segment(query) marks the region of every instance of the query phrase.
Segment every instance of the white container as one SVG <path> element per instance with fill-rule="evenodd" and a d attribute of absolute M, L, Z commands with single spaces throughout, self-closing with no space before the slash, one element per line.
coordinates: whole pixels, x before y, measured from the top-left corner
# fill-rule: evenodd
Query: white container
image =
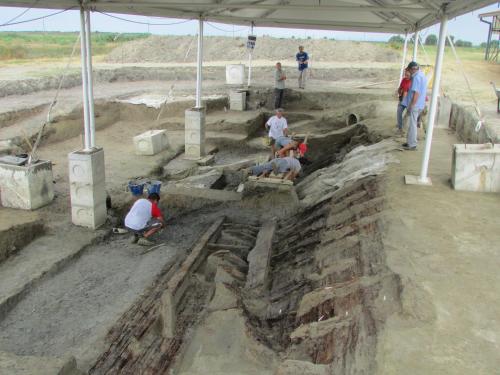
<path fill-rule="evenodd" d="M 482 192 L 500 192 L 500 145 L 482 144 L 455 144 L 453 149 L 452 164 L 452 184 L 455 190 L 460 190 Z"/>
<path fill-rule="evenodd" d="M 231 85 L 243 85 L 245 80 L 245 65 L 241 64 L 236 64 L 232 65 L 226 65 L 226 84 Z"/>
<path fill-rule="evenodd" d="M 41 160 L 29 166 L 18 166 L 7 164 L 0 164 L 0 188 L 1 202 L 4 207 L 8 207 L 29 210 L 33 210 L 43 206 L 53 201 L 54 195 L 52 165 L 51 161 Z"/>
<path fill-rule="evenodd" d="M 135 149 L 135 153 L 138 155 L 154 155 L 164 150 L 168 147 L 168 140 L 166 130 L 149 130 L 133 138 Z"/>
<path fill-rule="evenodd" d="M 244 111 L 246 110 L 246 91 L 230 91 L 229 97 L 230 101 L 230 108 L 231 110 Z"/>

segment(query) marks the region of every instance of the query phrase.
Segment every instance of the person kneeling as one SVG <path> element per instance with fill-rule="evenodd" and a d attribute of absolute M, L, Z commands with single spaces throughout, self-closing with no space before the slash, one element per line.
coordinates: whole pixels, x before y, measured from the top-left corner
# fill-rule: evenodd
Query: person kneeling
<path fill-rule="evenodd" d="M 147 199 L 141 198 L 136 201 L 126 216 L 124 223 L 126 228 L 130 231 L 134 233 L 133 243 L 137 243 L 143 246 L 149 246 L 154 244 L 154 242 L 150 240 L 150 237 L 164 227 L 165 224 L 163 216 L 158 206 L 158 203 L 161 197 L 156 193 L 150 193 Z"/>

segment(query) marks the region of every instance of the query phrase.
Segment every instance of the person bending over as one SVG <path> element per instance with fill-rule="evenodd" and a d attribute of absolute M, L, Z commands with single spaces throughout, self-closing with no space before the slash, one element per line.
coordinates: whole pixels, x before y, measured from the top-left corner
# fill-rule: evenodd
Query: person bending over
<path fill-rule="evenodd" d="M 133 205 L 127 214 L 124 221 L 125 227 L 129 230 L 134 233 L 133 243 L 137 243 L 143 246 L 149 246 L 154 244 L 150 237 L 164 227 L 165 224 L 163 216 L 158 206 L 160 198 L 159 194 L 155 193 L 150 193 L 147 199 L 142 198 L 137 200 Z"/>
<path fill-rule="evenodd" d="M 287 156 L 300 158 L 304 156 L 307 150 L 307 135 L 305 139 L 295 138 L 295 139 L 288 137 L 280 137 L 276 142 L 278 150 L 278 157 L 283 158 Z"/>
<path fill-rule="evenodd" d="M 301 168 L 300 162 L 296 158 L 290 157 L 280 158 L 274 159 L 269 162 L 259 165 L 257 165 L 251 168 L 250 169 L 251 174 L 255 176 L 259 176 L 268 177 L 272 170 L 276 174 L 284 174 L 282 178 L 294 181 L 300 172 Z"/>

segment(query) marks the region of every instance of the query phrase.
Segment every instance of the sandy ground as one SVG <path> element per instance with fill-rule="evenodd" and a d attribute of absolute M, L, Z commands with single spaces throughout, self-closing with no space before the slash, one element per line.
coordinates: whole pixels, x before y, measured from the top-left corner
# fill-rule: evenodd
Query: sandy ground
<path fill-rule="evenodd" d="M 405 152 L 398 155 L 402 164 L 391 166 L 387 178 L 387 233 L 385 237 L 385 244 L 389 267 L 401 276 L 403 285 L 403 314 L 389 318 L 384 334 L 380 338 L 378 350 L 379 375 L 404 374 L 418 375 L 445 374 L 497 374 L 500 367 L 500 296 L 498 292 L 500 259 L 500 215 L 500 201 L 497 194 L 487 194 L 453 191 L 450 186 L 451 148 L 453 143 L 457 143 L 456 135 L 440 128 L 435 134 L 430 164 L 430 176 L 433 182 L 433 187 L 405 186 L 403 180 L 403 174 L 419 174 L 422 152 Z"/>

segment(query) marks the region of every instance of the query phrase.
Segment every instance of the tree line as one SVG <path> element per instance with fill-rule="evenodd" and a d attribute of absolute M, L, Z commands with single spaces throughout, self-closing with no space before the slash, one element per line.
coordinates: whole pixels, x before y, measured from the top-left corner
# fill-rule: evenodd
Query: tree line
<path fill-rule="evenodd" d="M 473 43 L 469 41 L 465 41 L 460 39 L 456 40 L 454 36 L 450 36 L 453 42 L 456 47 L 469 47 L 467 48 L 473 47 Z M 430 46 L 437 45 L 438 39 L 435 34 L 429 34 L 425 39 L 424 44 Z M 394 45 L 403 44 L 405 39 L 399 35 L 394 35 L 389 39 L 389 43 Z M 485 48 L 487 43 L 481 43 L 479 47 Z M 498 45 L 500 41 L 495 40 L 491 43 Z M 414 43 L 414 37 L 408 40 L 410 43 Z M 446 46 L 450 45 L 448 39 L 446 39 Z"/>

